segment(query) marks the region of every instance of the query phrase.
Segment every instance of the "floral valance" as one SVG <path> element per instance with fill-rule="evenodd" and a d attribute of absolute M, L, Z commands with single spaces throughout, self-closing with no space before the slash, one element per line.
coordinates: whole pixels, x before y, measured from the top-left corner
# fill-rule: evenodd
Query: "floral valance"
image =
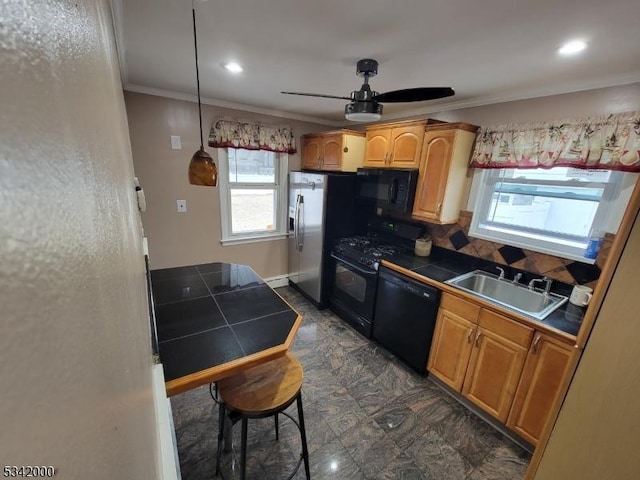
<path fill-rule="evenodd" d="M 640 172 L 640 112 L 633 112 L 608 116 L 530 125 L 508 125 L 496 127 L 481 128 L 478 134 L 470 166 L 478 168 L 551 168 L 557 166 L 567 166 L 586 169 L 604 169 Z"/>
<path fill-rule="evenodd" d="M 267 126 L 225 118 L 214 121 L 210 131 L 208 143 L 210 147 L 223 148 L 240 148 L 252 150 L 265 150 L 291 154 L 296 153 L 295 139 L 292 132 L 291 128 L 286 126 Z"/>

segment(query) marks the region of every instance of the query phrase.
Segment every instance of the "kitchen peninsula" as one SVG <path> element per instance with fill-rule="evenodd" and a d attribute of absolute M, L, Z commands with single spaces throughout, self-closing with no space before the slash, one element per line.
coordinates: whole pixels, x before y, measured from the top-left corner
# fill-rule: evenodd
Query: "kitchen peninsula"
<path fill-rule="evenodd" d="M 150 271 L 155 305 L 157 334 L 159 353 L 165 374 L 167 394 L 171 396 L 234 374 L 242 370 L 284 355 L 290 346 L 303 318 L 261 279 L 249 266 L 224 263 L 203 264 Z"/>

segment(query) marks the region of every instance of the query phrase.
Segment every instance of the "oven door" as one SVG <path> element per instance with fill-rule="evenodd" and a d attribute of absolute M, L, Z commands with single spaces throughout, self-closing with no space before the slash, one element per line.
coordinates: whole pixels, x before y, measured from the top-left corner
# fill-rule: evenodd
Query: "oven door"
<path fill-rule="evenodd" d="M 367 337 L 371 337 L 371 322 L 373 315 L 378 274 L 376 270 L 360 266 L 332 253 L 331 256 L 333 260 L 331 288 L 329 303 L 333 311 Z"/>

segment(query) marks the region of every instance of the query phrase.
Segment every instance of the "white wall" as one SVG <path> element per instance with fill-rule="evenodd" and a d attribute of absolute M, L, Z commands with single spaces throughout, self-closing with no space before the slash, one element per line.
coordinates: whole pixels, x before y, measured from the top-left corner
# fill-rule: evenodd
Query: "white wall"
<path fill-rule="evenodd" d="M 0 8 L 0 275 L 0 465 L 53 465 L 60 479 L 157 479 L 156 430 L 152 392 L 151 359 L 140 220 L 135 206 L 132 164 L 124 105 L 117 65 L 108 0 L 75 1 L 51 0 L 32 2 L 4 0 Z"/>

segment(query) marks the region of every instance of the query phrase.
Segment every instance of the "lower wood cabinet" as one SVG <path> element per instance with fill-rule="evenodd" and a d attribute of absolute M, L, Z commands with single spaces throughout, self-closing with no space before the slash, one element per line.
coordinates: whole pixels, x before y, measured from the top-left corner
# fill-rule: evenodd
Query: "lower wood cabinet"
<path fill-rule="evenodd" d="M 502 422 L 506 422 L 515 394 L 530 343 L 533 336 L 533 329 L 520 324 L 501 315 L 482 309 L 480 315 L 478 328 L 473 341 L 474 345 L 462 389 L 462 393 L 465 397 Z"/>
<path fill-rule="evenodd" d="M 573 366 L 573 362 L 578 352 L 572 345 L 549 334 L 537 331 L 522 323 L 479 306 L 470 301 L 444 292 L 442 298 L 427 367 L 431 374 L 500 421 L 531 444 L 536 445 L 547 422 L 564 380 Z"/>
<path fill-rule="evenodd" d="M 528 353 L 525 365 L 506 425 L 535 446 L 549 418 L 552 408 L 559 394 L 564 378 L 568 375 L 574 359 L 579 351 L 574 347 L 545 334 L 538 332 Z"/>
<path fill-rule="evenodd" d="M 477 317 L 481 309 L 467 301 L 443 292 L 427 367 L 429 372 L 457 391 L 461 391 L 472 350 L 477 326 Z"/>

